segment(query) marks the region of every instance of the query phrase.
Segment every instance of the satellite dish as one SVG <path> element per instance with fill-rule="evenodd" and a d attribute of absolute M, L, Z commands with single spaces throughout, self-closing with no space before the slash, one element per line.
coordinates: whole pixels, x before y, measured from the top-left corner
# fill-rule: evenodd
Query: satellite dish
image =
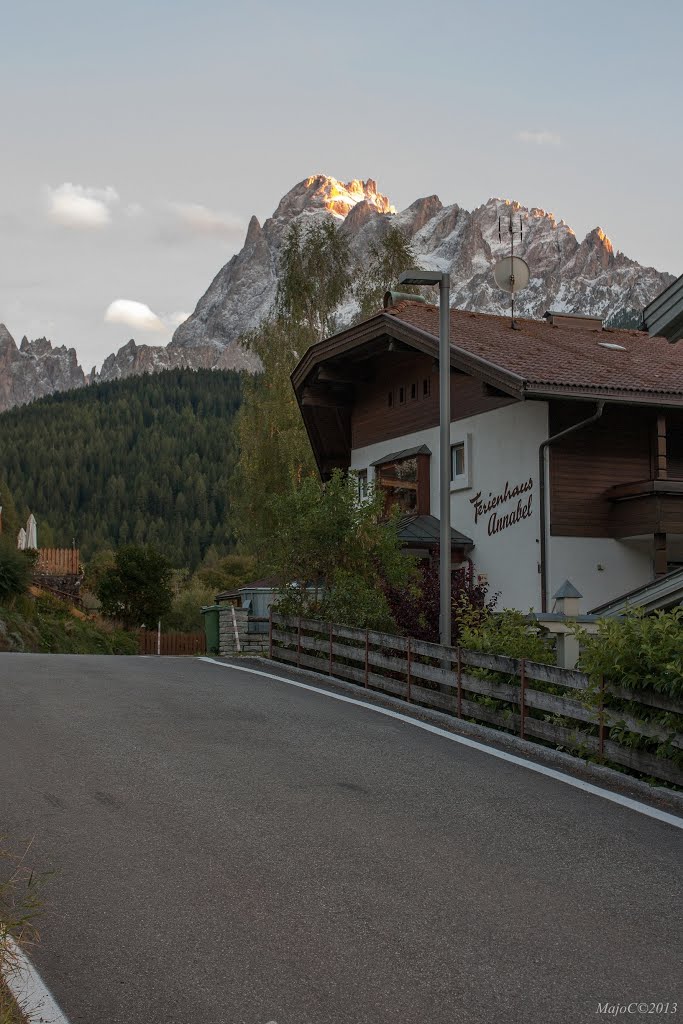
<path fill-rule="evenodd" d="M 530 278 L 530 268 L 524 259 L 515 256 L 501 258 L 495 266 L 493 272 L 496 284 L 503 291 L 513 294 L 523 289 L 528 285 Z"/>

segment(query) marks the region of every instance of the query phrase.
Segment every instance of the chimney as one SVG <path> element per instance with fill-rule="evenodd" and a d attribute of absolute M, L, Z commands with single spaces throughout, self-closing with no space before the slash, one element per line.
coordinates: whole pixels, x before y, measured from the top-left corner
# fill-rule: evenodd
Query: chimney
<path fill-rule="evenodd" d="M 543 317 L 552 326 L 585 330 L 599 331 L 603 331 L 603 322 L 602 318 L 594 317 L 581 314 L 547 311 Z"/>

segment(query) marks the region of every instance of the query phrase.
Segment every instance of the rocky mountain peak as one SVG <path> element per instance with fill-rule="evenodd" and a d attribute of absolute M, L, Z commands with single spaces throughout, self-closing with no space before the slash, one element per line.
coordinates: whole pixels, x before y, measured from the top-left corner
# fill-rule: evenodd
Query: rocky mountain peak
<path fill-rule="evenodd" d="M 22 404 L 51 393 L 83 386 L 87 379 L 78 363 L 76 351 L 62 346 L 54 348 L 48 339 L 41 338 L 31 342 L 24 336 L 19 349 L 5 325 L 0 324 L 0 411 Z"/>
<path fill-rule="evenodd" d="M 541 207 L 526 208 L 515 200 L 493 197 L 472 211 L 455 204 L 444 206 L 437 195 L 420 198 L 398 214 L 374 179 L 343 181 L 318 173 L 299 182 L 283 196 L 273 215 L 262 224 L 255 216 L 250 219 L 244 246 L 218 272 L 190 317 L 177 328 L 168 347 L 139 345 L 133 339 L 105 360 L 100 371 L 91 373 L 87 381 L 106 380 L 182 366 L 194 368 L 228 368 L 251 372 L 258 369 L 256 357 L 239 342 L 246 332 L 255 328 L 272 308 L 276 295 L 282 248 L 293 222 L 307 224 L 332 217 L 347 237 L 353 258 L 361 267 L 393 223 L 407 235 L 421 267 L 450 272 L 453 306 L 497 314 L 508 311 L 508 296 L 496 288 L 491 271 L 497 259 L 509 253 L 509 238 L 498 238 L 498 221 L 511 213 L 522 220 L 524 235 L 521 244 L 516 240 L 515 252 L 527 260 L 532 271 L 529 286 L 515 298 L 518 315 L 540 318 L 548 308 L 604 317 L 636 318 L 636 314 L 673 280 L 673 276 L 642 266 L 615 250 L 603 230 L 595 227 L 580 244 L 570 226 Z M 86 381 L 73 349 L 54 349 L 46 339 L 30 342 L 24 339 L 20 351 L 4 325 L 0 325 L 0 410 L 57 390 L 79 386 Z M 357 312 L 351 299 L 338 313 L 342 324 Z"/>
<path fill-rule="evenodd" d="M 378 192 L 376 182 L 372 179 L 365 180 L 355 179 L 345 183 L 327 175 L 317 174 L 303 180 L 293 187 L 281 200 L 273 216 L 273 220 L 290 219 L 305 212 L 313 213 L 325 212 L 343 220 L 357 204 L 366 201 L 379 213 L 394 213 L 395 209 L 387 197 Z"/>
<path fill-rule="evenodd" d="M 262 237 L 262 229 L 258 219 L 254 214 L 250 219 L 244 244 L 244 248 L 250 248 Z"/>
<path fill-rule="evenodd" d="M 8 351 L 12 349 L 16 349 L 16 344 L 5 324 L 0 323 L 0 352 L 4 351 Z"/>

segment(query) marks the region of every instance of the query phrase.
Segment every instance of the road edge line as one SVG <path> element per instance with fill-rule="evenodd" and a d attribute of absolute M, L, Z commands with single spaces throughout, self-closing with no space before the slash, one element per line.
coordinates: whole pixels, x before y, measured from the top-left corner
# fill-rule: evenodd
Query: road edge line
<path fill-rule="evenodd" d="M 26 1018 L 27 1024 L 71 1024 L 60 1008 L 38 972 L 22 949 L 11 936 L 6 936 L 5 940 L 16 966 L 4 973 L 3 978 L 19 1008 L 22 1015 Z"/>
<path fill-rule="evenodd" d="M 678 828 L 683 830 L 683 818 L 655 808 L 641 802 L 573 777 L 564 773 L 461 735 L 446 730 L 395 711 L 360 700 L 258 669 L 222 662 L 207 656 L 199 656 L 200 661 L 216 665 L 220 667 L 262 676 L 323 695 L 339 701 L 359 706 L 401 721 L 442 737 L 545 776 Z"/>

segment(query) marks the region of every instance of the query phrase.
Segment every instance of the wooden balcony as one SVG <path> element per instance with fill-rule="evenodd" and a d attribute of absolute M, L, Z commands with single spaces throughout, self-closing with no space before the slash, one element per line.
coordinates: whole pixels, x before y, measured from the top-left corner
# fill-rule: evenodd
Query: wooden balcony
<path fill-rule="evenodd" d="M 605 494 L 611 504 L 609 517 L 609 535 L 616 538 L 624 538 L 652 534 L 683 534 L 683 478 L 649 480 L 613 486 Z"/>

